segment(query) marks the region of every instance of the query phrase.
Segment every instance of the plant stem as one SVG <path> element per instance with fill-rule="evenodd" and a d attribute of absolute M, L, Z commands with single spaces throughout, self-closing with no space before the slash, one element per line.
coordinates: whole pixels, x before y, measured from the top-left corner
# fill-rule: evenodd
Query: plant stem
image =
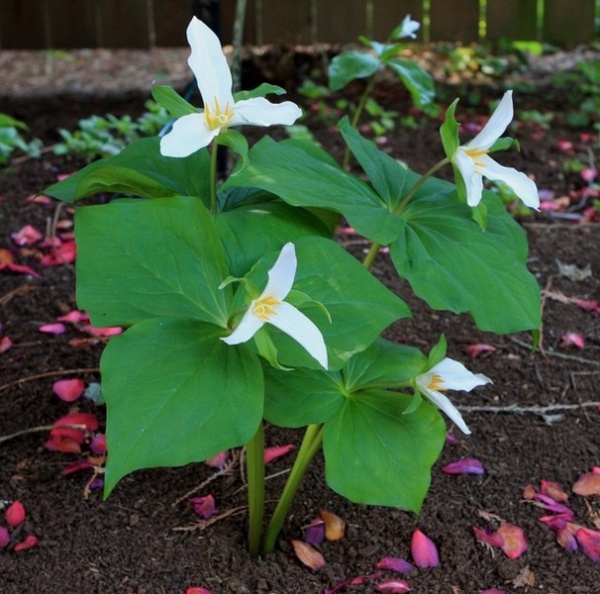
<path fill-rule="evenodd" d="M 373 89 L 375 82 L 375 75 L 373 75 L 366 86 L 351 122 L 352 127 L 356 128 L 365 105 L 367 100 Z M 348 167 L 350 158 L 350 148 L 346 146 L 342 163 L 342 168 L 345 169 Z"/>
<path fill-rule="evenodd" d="M 217 174 L 217 161 L 218 145 L 213 142 L 211 149 L 210 179 L 211 195 L 211 211 L 215 217 L 218 213 L 217 198 L 216 182 Z"/>
<path fill-rule="evenodd" d="M 363 266 L 369 271 L 372 267 L 381 247 L 380 243 L 374 242 L 371 246 L 363 262 Z"/>
<path fill-rule="evenodd" d="M 277 538 L 302 480 L 307 470 L 310 463 L 321 446 L 323 426 L 319 425 L 309 425 L 306 430 L 303 440 L 294 464 L 278 503 L 265 533 L 262 550 L 264 555 L 271 553 L 274 549 Z"/>
<path fill-rule="evenodd" d="M 419 180 L 411 189 L 402 200 L 398 206 L 394 210 L 394 214 L 399 214 L 418 191 L 422 187 L 429 177 L 430 177 L 438 170 L 450 162 L 450 159 L 446 157 L 431 167 L 427 172 L 423 174 Z"/>
<path fill-rule="evenodd" d="M 264 483 L 265 474 L 264 461 L 264 428 L 262 420 L 254 436 L 247 445 L 246 450 L 246 460 L 248 491 L 249 523 L 248 539 L 249 553 L 254 558 L 259 557 L 264 513 L 264 498 L 265 494 Z"/>

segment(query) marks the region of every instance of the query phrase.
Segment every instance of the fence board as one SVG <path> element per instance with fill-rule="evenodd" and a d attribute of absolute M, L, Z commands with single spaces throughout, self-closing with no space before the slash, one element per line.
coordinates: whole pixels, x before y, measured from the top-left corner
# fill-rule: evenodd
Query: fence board
<path fill-rule="evenodd" d="M 47 0 L 30 0 L 27 4 L 20 0 L 1 0 L 2 6 L 0 13 L 0 48 L 7 49 L 41 49 L 49 47 L 47 37 L 47 28 L 44 24 L 43 5 Z"/>
<path fill-rule="evenodd" d="M 486 38 L 490 41 L 495 41 L 501 38 L 512 40 L 534 40 L 538 38 L 537 15 L 537 0 L 487 0 L 486 31 Z"/>
<path fill-rule="evenodd" d="M 96 17 L 99 23 L 97 27 L 97 43 L 98 47 L 115 48 L 150 48 L 149 20 L 146 0 L 95 0 Z"/>
<path fill-rule="evenodd" d="M 253 5 L 254 9 L 256 33 L 255 38 L 257 44 L 293 44 L 302 43 L 307 44 L 311 42 L 311 0 L 295 0 L 291 2 L 285 2 L 281 0 L 254 0 Z"/>
<path fill-rule="evenodd" d="M 185 32 L 188 24 L 192 16 L 191 4 L 190 0 L 153 0 L 153 8 L 155 28 L 155 44 L 160 47 L 179 47 L 187 45 Z"/>
<path fill-rule="evenodd" d="M 546 42 L 561 45 L 571 45 L 592 40 L 594 35 L 595 0 L 546 0 L 544 10 L 543 38 Z"/>
<path fill-rule="evenodd" d="M 430 11 L 430 36 L 431 40 L 449 41 L 460 41 L 466 43 L 478 40 L 479 18 L 479 0 L 432 0 Z"/>
<path fill-rule="evenodd" d="M 418 21 L 422 25 L 417 34 L 417 39 L 423 40 L 423 19 L 424 13 L 422 0 L 373 0 L 373 27 L 372 38 L 379 41 L 385 41 L 393 30 L 403 19 L 406 15 L 410 15 L 413 20 Z"/>
<path fill-rule="evenodd" d="M 317 9 L 316 35 L 317 41 L 327 43 L 345 43 L 356 41 L 359 35 L 367 35 L 367 3 L 363 0 L 345 0 L 343 6 L 343 10 L 332 10 L 330 6 L 326 8 L 324 2 L 316 3 Z"/>

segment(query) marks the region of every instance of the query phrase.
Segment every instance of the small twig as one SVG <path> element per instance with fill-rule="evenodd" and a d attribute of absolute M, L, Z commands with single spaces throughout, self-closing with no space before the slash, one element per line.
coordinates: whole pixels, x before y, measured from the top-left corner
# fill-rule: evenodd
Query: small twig
<path fill-rule="evenodd" d="M 36 290 L 36 287 L 24 284 L 20 286 L 0 297 L 0 305 L 6 305 L 15 297 L 23 295 L 28 293 L 28 292 Z"/>
<path fill-rule="evenodd" d="M 534 406 L 524 407 L 514 404 L 504 406 L 459 406 L 458 409 L 462 412 L 470 413 L 477 412 L 506 413 L 522 414 L 529 413 L 543 415 L 557 411 L 566 410 L 574 410 L 582 408 L 587 408 L 600 407 L 600 401 L 595 402 L 586 402 L 575 404 L 558 404 L 543 406 Z"/>
<path fill-rule="evenodd" d="M 96 368 L 82 368 L 47 372 L 19 379 L 0 386 L 0 392 L 25 382 L 61 375 L 67 375 L 99 372 L 100 368 L 94 367 Z"/>
<path fill-rule="evenodd" d="M 544 355 L 549 355 L 554 357 L 589 365 L 600 368 L 600 361 L 596 361 L 582 358 L 577 356 L 561 353 L 552 349 L 548 349 L 544 351 Z M 514 337 L 509 337 L 510 340 L 516 344 L 525 348 L 531 351 L 533 347 L 529 344 Z"/>
<path fill-rule="evenodd" d="M 177 499 L 177 500 L 170 505 L 174 507 L 190 497 L 192 495 L 204 488 L 219 477 L 230 473 L 239 460 L 239 455 L 237 452 L 233 452 L 231 461 L 228 462 L 226 466 L 214 473 L 199 485 L 196 486 Z"/>
<path fill-rule="evenodd" d="M 4 436 L 0 436 L 0 444 L 1 444 L 14 438 L 32 433 L 49 431 L 55 429 L 61 429 L 65 428 L 70 429 L 88 430 L 88 426 L 81 424 L 70 424 L 66 425 L 50 425 L 38 426 L 27 429 L 21 430 L 11 434 Z"/>
<path fill-rule="evenodd" d="M 245 512 L 249 507 L 245 505 L 227 510 L 206 520 L 201 520 L 190 526 L 182 526 L 171 528 L 175 531 L 186 531 L 203 530 L 215 523 L 225 518 Z"/>

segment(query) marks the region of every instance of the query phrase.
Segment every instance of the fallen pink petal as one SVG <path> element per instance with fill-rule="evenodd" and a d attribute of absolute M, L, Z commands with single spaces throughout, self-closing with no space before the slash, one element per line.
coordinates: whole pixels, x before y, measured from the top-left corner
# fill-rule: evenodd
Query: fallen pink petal
<path fill-rule="evenodd" d="M 96 455 L 105 455 L 107 450 L 106 445 L 106 438 L 105 434 L 99 433 L 101 434 L 95 434 L 90 443 L 90 448 L 92 452 Z"/>
<path fill-rule="evenodd" d="M 14 528 L 20 525 L 25 521 L 26 515 L 25 507 L 21 502 L 17 500 L 12 503 L 7 509 L 5 513 L 5 517 L 6 523 L 10 526 Z"/>
<path fill-rule="evenodd" d="M 202 587 L 191 587 L 187 589 L 185 594 L 212 594 L 212 591 Z"/>
<path fill-rule="evenodd" d="M 573 486 L 572 491 L 577 494 L 586 497 L 596 495 L 600 495 L 600 472 L 593 470 L 593 471 L 582 474 Z"/>
<path fill-rule="evenodd" d="M 303 527 L 303 540 L 308 544 L 313 545 L 318 545 L 322 544 L 325 539 L 325 522 L 321 518 L 317 518 L 312 522 L 308 525 Z"/>
<path fill-rule="evenodd" d="M 4 336 L 0 337 L 0 354 L 2 354 L 6 352 L 12 348 L 13 347 L 13 343 L 11 339 L 7 336 Z"/>
<path fill-rule="evenodd" d="M 78 460 L 74 462 L 67 464 L 61 471 L 61 476 L 67 476 L 79 472 L 93 468 L 93 463 L 86 459 L 84 460 Z"/>
<path fill-rule="evenodd" d="M 528 548 L 528 544 L 523 529 L 512 524 L 506 523 L 501 526 L 497 531 L 497 534 L 501 536 L 503 540 L 503 544 L 499 547 L 508 558 L 515 559 L 521 556 Z"/>
<path fill-rule="evenodd" d="M 385 557 L 378 562 L 376 566 L 377 568 L 382 569 L 394 571 L 403 574 L 407 574 L 413 571 L 414 567 L 411 563 L 404 559 L 399 557 Z"/>
<path fill-rule="evenodd" d="M 85 383 L 80 379 L 76 378 L 74 379 L 59 380 L 53 384 L 53 392 L 62 400 L 66 402 L 73 402 L 81 397 L 85 389 Z"/>
<path fill-rule="evenodd" d="M 499 534 L 488 529 L 483 530 L 473 526 L 472 527 L 476 540 L 485 544 L 489 546 L 498 548 L 504 545 L 504 541 L 503 537 Z"/>
<path fill-rule="evenodd" d="M 221 470 L 227 466 L 228 460 L 228 452 L 224 451 L 219 453 L 203 462 L 210 467 L 215 468 Z"/>
<path fill-rule="evenodd" d="M 316 570 L 320 569 L 326 565 L 326 561 L 322 554 L 309 544 L 299 540 L 292 540 L 291 542 L 296 556 L 303 564 L 311 569 Z"/>
<path fill-rule="evenodd" d="M 556 530 L 556 539 L 559 545 L 565 549 L 569 551 L 576 551 L 578 548 L 578 543 L 576 537 L 566 528 L 560 528 Z"/>
<path fill-rule="evenodd" d="M 72 310 L 66 314 L 57 318 L 57 322 L 78 323 L 85 322 L 89 322 L 89 317 L 86 312 L 78 310 Z"/>
<path fill-rule="evenodd" d="M 341 581 L 331 588 L 326 588 L 323 592 L 323 594 L 334 594 L 346 588 L 346 586 L 353 585 L 360 585 L 367 581 L 372 581 L 378 579 L 382 576 L 382 572 L 374 572 L 376 573 L 361 576 Z"/>
<path fill-rule="evenodd" d="M 33 548 L 37 546 L 39 542 L 39 540 L 36 536 L 32 535 L 28 535 L 23 541 L 19 543 L 14 547 L 14 552 L 18 552 L 26 550 Z"/>
<path fill-rule="evenodd" d="M 417 528 L 413 533 L 411 540 L 411 552 L 415 565 L 420 568 L 431 568 L 439 566 L 439 556 L 437 548 L 433 541 Z"/>
<path fill-rule="evenodd" d="M 375 589 L 380 592 L 387 592 L 393 594 L 400 594 L 411 591 L 412 588 L 408 582 L 404 580 L 388 580 L 378 584 Z"/>
<path fill-rule="evenodd" d="M 572 513 L 568 514 L 564 513 L 555 515 L 540 517 L 539 521 L 545 524 L 550 528 L 554 530 L 558 530 L 563 529 L 573 520 L 574 514 Z"/>
<path fill-rule="evenodd" d="M 16 245 L 21 246 L 31 245 L 36 243 L 40 241 L 43 237 L 42 233 L 30 225 L 26 225 L 16 232 L 11 234 L 11 238 Z"/>
<path fill-rule="evenodd" d="M 598 175 L 598 171 L 596 169 L 587 167 L 582 170 L 581 170 L 580 174 L 583 180 L 587 182 L 587 183 L 591 183 L 595 180 Z"/>
<path fill-rule="evenodd" d="M 189 502 L 194 512 L 195 513 L 204 519 L 208 519 L 214 515 L 216 511 L 216 506 L 214 497 L 210 494 L 207 496 L 189 499 Z"/>
<path fill-rule="evenodd" d="M 478 459 L 465 459 L 450 463 L 442 467 L 442 471 L 447 474 L 468 474 L 479 475 L 484 474 L 485 470 L 483 464 Z"/>
<path fill-rule="evenodd" d="M 10 542 L 10 534 L 7 528 L 3 526 L 0 526 L 0 549 L 5 548 Z"/>
<path fill-rule="evenodd" d="M 574 515 L 574 513 L 569 507 L 557 502 L 550 497 L 541 493 L 537 493 L 534 497 L 534 500 L 540 502 L 540 507 L 542 507 L 546 510 L 555 513 L 559 514 Z"/>
<path fill-rule="evenodd" d="M 569 496 L 564 490 L 561 485 L 556 482 L 552 481 L 548 481 L 542 480 L 540 484 L 540 490 L 542 494 L 552 498 L 555 502 L 560 503 L 564 503 L 568 500 Z"/>
<path fill-rule="evenodd" d="M 479 594 L 505 594 L 504 591 L 494 588 L 490 588 L 492 589 L 487 589 L 479 592 Z"/>
<path fill-rule="evenodd" d="M 472 358 L 477 358 L 481 356 L 486 353 L 491 353 L 497 350 L 494 346 L 488 344 L 478 343 L 477 344 L 473 344 L 465 346 L 465 350 L 468 356 Z"/>
<path fill-rule="evenodd" d="M 59 246 L 52 249 L 48 254 L 44 255 L 40 261 L 42 266 L 58 266 L 73 263 L 76 257 L 76 248 L 75 241 L 69 241 L 61 242 Z"/>
<path fill-rule="evenodd" d="M 264 453 L 264 460 L 266 464 L 270 463 L 277 459 L 286 455 L 294 448 L 294 444 L 289 444 L 282 446 L 274 446 L 265 448 Z"/>
<path fill-rule="evenodd" d="M 81 328 L 82 331 L 90 334 L 97 337 L 109 337 L 121 334 L 123 331 L 123 327 L 109 327 L 99 328 L 94 326 L 89 323 Z"/>
<path fill-rule="evenodd" d="M 344 538 L 346 525 L 345 521 L 337 515 L 326 510 L 321 510 L 319 514 L 324 523 L 325 529 L 325 538 L 329 541 L 335 541 Z"/>
<path fill-rule="evenodd" d="M 60 323 L 56 323 L 52 324 L 45 324 L 39 327 L 38 330 L 43 333 L 51 334 L 56 335 L 62 334 L 66 332 L 66 328 L 64 324 Z"/>
<path fill-rule="evenodd" d="M 523 499 L 528 500 L 533 500 L 537 492 L 535 488 L 533 485 L 529 484 L 524 487 L 522 497 L 523 495 Z"/>
<path fill-rule="evenodd" d="M 561 336 L 561 345 L 567 347 L 572 346 L 582 350 L 585 346 L 585 339 L 582 334 L 576 333 L 566 333 Z"/>
<path fill-rule="evenodd" d="M 24 265 L 20 265 L 15 263 L 12 255 L 7 249 L 0 249 L 0 271 L 7 270 L 19 274 L 25 274 L 30 275 L 35 277 L 39 277 L 39 274 L 29 267 Z"/>
<path fill-rule="evenodd" d="M 600 562 L 600 532 L 586 528 L 581 528 L 575 533 L 575 537 L 583 553 L 591 560 L 595 562 Z"/>

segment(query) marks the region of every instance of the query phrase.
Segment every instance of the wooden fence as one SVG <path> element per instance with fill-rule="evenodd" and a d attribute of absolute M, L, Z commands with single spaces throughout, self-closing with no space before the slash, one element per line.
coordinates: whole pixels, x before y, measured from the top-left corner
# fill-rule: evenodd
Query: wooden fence
<path fill-rule="evenodd" d="M 503 38 L 514 40 L 537 40 L 559 45 L 573 45 L 594 40 L 595 31 L 594 20 L 597 0 L 248 0 L 244 43 L 258 45 L 276 43 L 290 44 L 343 43 L 355 41 L 359 35 L 366 35 L 374 39 L 385 40 L 393 27 L 408 13 L 423 24 L 418 38 L 427 41 L 493 41 Z M 184 31 L 192 13 L 192 0 L 0 0 L 0 49 L 63 49 L 89 47 L 142 48 L 186 45 Z M 220 13 L 221 35 L 224 43 L 230 43 L 236 0 L 197 0 L 218 7 Z"/>

